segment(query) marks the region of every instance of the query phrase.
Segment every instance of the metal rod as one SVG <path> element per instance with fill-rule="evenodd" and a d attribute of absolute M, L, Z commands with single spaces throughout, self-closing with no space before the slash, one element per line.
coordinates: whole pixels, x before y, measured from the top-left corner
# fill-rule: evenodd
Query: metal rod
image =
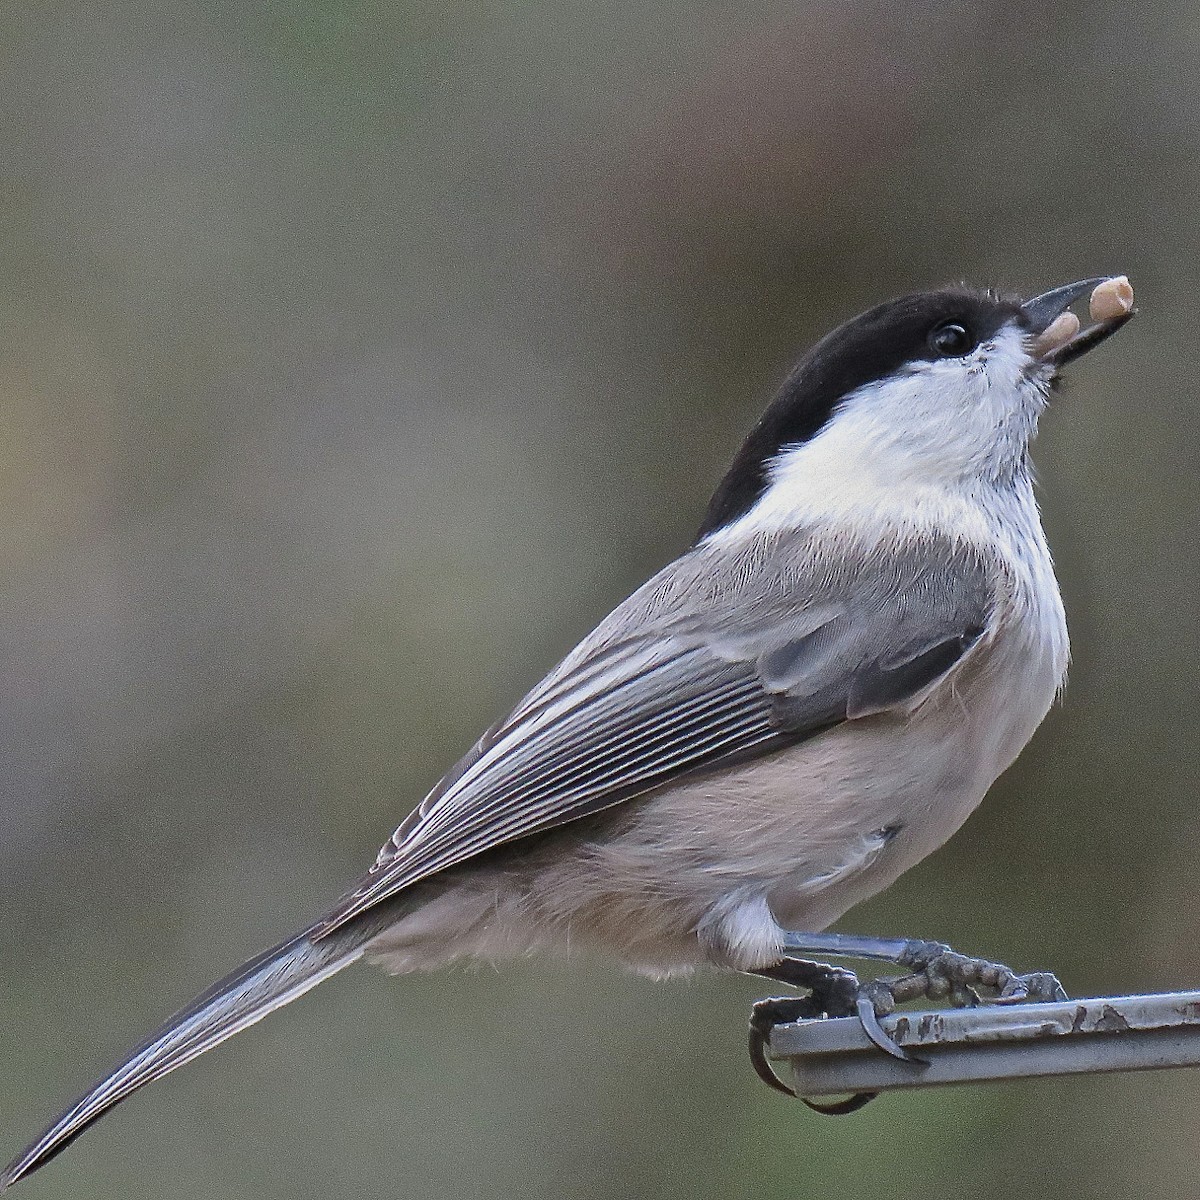
<path fill-rule="evenodd" d="M 868 1039 L 858 1018 L 816 1019 L 777 1026 L 769 1036 L 769 1057 L 790 1063 L 797 1093 L 805 1097 L 1008 1079 L 1191 1066 L 1200 1066 L 1200 991 L 1094 998 L 1048 1003 L 1001 1005 L 897 1013 L 882 1020 L 883 1027 L 901 1046 L 913 1050 L 925 1063 L 907 1063 L 885 1055 Z"/>

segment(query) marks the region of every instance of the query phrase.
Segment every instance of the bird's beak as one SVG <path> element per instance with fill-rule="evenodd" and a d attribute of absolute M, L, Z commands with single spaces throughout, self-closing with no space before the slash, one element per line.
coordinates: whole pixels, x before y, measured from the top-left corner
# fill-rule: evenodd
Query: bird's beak
<path fill-rule="evenodd" d="M 1025 302 L 1022 307 L 1026 330 L 1033 337 L 1032 351 L 1040 361 L 1055 368 L 1062 366 L 1090 350 L 1113 334 L 1133 316 L 1132 292 L 1123 276 L 1119 279 L 1129 300 L 1122 307 L 1117 301 L 1099 303 L 1102 284 L 1106 293 L 1115 295 L 1117 281 L 1108 277 L 1096 277 L 1056 288 Z M 1081 330 L 1079 320 L 1068 310 L 1085 296 L 1092 296 L 1093 323 Z"/>

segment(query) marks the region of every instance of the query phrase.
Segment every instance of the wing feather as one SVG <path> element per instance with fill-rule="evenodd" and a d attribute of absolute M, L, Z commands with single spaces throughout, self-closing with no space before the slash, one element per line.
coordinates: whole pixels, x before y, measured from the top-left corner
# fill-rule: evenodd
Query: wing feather
<path fill-rule="evenodd" d="M 844 721 L 914 706 L 982 638 L 993 605 L 997 565 L 969 546 L 929 538 L 880 553 L 878 547 L 857 548 L 815 540 L 754 546 L 732 562 L 702 545 L 672 564 L 626 601 L 506 718 L 488 731 L 385 844 L 374 867 L 317 928 L 318 938 L 407 886 L 497 847 L 580 819 L 695 773 L 713 770 L 794 744 Z"/>

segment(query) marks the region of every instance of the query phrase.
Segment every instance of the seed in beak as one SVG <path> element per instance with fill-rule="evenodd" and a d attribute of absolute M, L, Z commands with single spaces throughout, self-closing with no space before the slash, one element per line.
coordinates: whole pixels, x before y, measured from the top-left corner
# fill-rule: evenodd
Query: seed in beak
<path fill-rule="evenodd" d="M 1040 359 L 1070 341 L 1080 331 L 1080 321 L 1076 315 L 1068 311 L 1059 315 L 1036 339 L 1032 348 L 1033 354 Z"/>
<path fill-rule="evenodd" d="M 1095 288 L 1091 294 L 1089 310 L 1091 318 L 1096 321 L 1104 321 L 1122 316 L 1132 311 L 1134 294 L 1132 287 L 1126 276 L 1118 276 L 1106 280 Z"/>

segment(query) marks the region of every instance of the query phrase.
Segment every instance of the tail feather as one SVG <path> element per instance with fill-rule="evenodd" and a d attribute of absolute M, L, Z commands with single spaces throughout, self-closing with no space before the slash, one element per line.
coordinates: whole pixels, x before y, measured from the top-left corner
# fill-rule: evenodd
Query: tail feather
<path fill-rule="evenodd" d="M 61 1113 L 0 1175 L 0 1192 L 51 1160 L 103 1114 L 145 1084 L 159 1079 L 293 1000 L 361 957 L 364 945 L 377 930 L 350 926 L 315 943 L 311 938 L 315 926 L 258 955 L 187 1005 L 129 1054 L 122 1063 Z"/>

